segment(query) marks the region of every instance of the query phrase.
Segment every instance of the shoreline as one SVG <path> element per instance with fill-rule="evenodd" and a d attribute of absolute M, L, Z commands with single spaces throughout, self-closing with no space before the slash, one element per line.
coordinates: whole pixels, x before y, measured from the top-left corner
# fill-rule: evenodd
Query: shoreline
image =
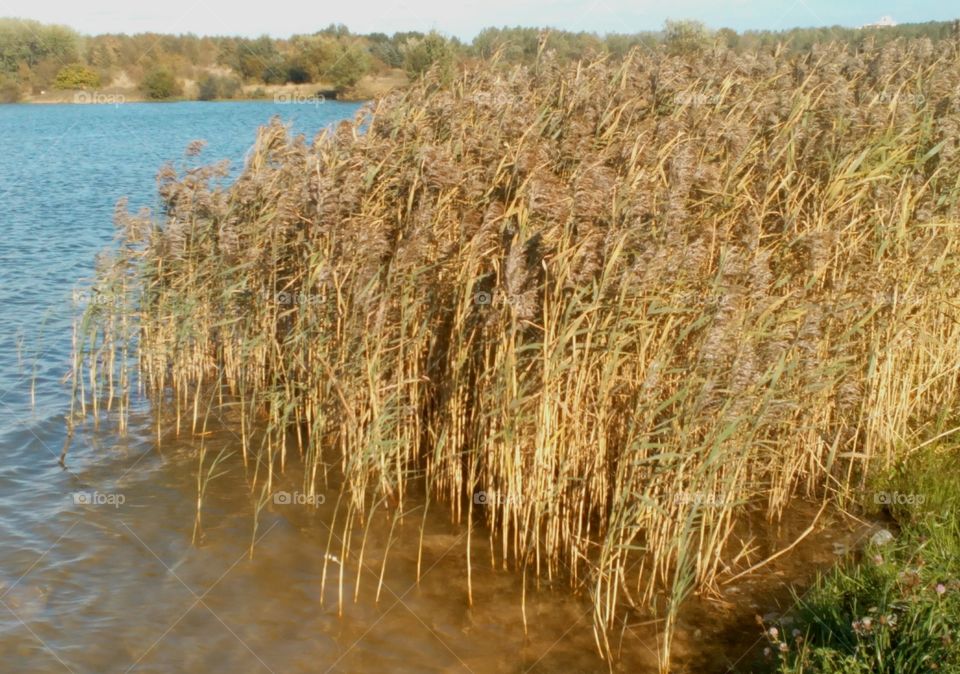
<path fill-rule="evenodd" d="M 234 103 L 255 102 L 272 103 L 278 105 L 324 105 L 328 103 L 363 103 L 370 102 L 373 98 L 367 97 L 327 99 L 321 102 L 300 102 L 278 101 L 271 98 L 257 97 L 244 97 L 203 100 L 192 98 L 174 98 L 158 100 L 143 98 L 125 98 L 121 101 L 105 101 L 99 102 L 67 100 L 21 100 L 14 103 L 5 103 L 0 105 L 26 105 L 49 106 L 55 105 L 88 106 L 102 106 L 140 104 L 208 103 Z"/>
<path fill-rule="evenodd" d="M 336 93 L 330 85 L 324 83 L 275 85 L 247 84 L 234 97 L 203 100 L 198 98 L 195 82 L 187 81 L 183 94 L 162 99 L 147 98 L 138 88 L 123 86 L 104 87 L 94 90 L 73 89 L 69 90 L 51 90 L 36 94 L 26 95 L 11 104 L 29 104 L 46 105 L 59 104 L 82 105 L 114 105 L 134 103 L 213 102 L 270 101 L 280 104 L 296 104 L 321 105 L 327 102 L 360 103 L 370 101 L 391 91 L 409 86 L 409 78 L 400 71 L 394 70 L 389 72 L 365 77 L 353 87 L 341 93 Z"/>

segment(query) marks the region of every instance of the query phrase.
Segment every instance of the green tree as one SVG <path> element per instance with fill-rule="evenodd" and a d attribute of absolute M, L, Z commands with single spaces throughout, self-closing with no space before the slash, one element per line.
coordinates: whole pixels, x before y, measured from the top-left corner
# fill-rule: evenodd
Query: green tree
<path fill-rule="evenodd" d="M 473 50 L 480 58 L 489 59 L 498 51 L 504 60 L 511 63 L 532 63 L 541 47 L 541 40 L 547 39 L 550 48 L 554 48 L 558 39 L 550 40 L 547 31 L 535 28 L 514 27 L 516 28 L 485 28 L 474 39 L 472 43 Z M 557 39 L 561 34 L 557 32 Z"/>
<path fill-rule="evenodd" d="M 163 68 L 158 67 L 151 70 L 145 75 L 141 84 L 141 89 L 146 96 L 151 99 L 158 100 L 166 99 L 180 94 L 182 91 L 180 84 L 172 72 Z"/>
<path fill-rule="evenodd" d="M 88 45 L 86 61 L 91 65 L 100 68 L 109 68 L 114 64 L 113 55 L 110 49 L 106 43 L 102 41 L 97 41 L 96 38 Z"/>
<path fill-rule="evenodd" d="M 734 29 L 726 28 L 721 28 L 716 32 L 715 36 L 718 43 L 730 49 L 736 49 L 739 45 L 740 37 Z"/>
<path fill-rule="evenodd" d="M 403 56 L 397 42 L 385 34 L 381 33 L 373 33 L 366 36 L 370 46 L 370 52 L 372 56 L 391 68 L 398 68 L 403 66 Z"/>
<path fill-rule="evenodd" d="M 436 67 L 442 78 L 449 76 L 452 72 L 455 57 L 454 50 L 450 42 L 438 33 L 432 32 L 421 39 L 413 38 L 404 44 L 402 50 L 404 54 L 404 68 L 413 76 L 420 76 L 432 67 Z"/>
<path fill-rule="evenodd" d="M 270 61 L 266 63 L 260 77 L 265 84 L 283 84 L 289 81 L 289 75 L 288 64 L 280 54 L 276 54 Z"/>
<path fill-rule="evenodd" d="M 316 81 L 321 78 L 322 69 L 332 63 L 339 53 L 337 40 L 323 35 L 312 35 L 308 36 L 294 36 L 290 42 L 290 62 L 303 67 L 307 72 L 310 81 Z"/>
<path fill-rule="evenodd" d="M 341 92 L 352 87 L 370 70 L 371 64 L 370 58 L 366 51 L 357 43 L 347 45 L 342 45 L 338 56 L 326 70 L 324 74 L 338 92 Z"/>
<path fill-rule="evenodd" d="M 296 55 L 287 58 L 284 65 L 286 81 L 297 84 L 301 84 L 311 82 L 313 78 L 313 70 L 308 62 L 301 56 Z"/>
<path fill-rule="evenodd" d="M 350 32 L 347 26 L 343 24 L 335 24 L 331 23 L 325 28 L 318 32 L 322 35 L 327 35 L 338 38 L 343 37 L 350 37 Z"/>
<path fill-rule="evenodd" d="M 53 84 L 54 88 L 61 89 L 98 89 L 101 85 L 101 79 L 99 74 L 94 70 L 79 63 L 68 65 L 60 69 L 55 78 Z"/>
<path fill-rule="evenodd" d="M 25 63 L 31 68 L 45 58 L 54 59 L 61 64 L 79 61 L 79 36 L 69 28 L 53 25 L 45 25 L 35 21 L 15 19 L 0 19 L 0 72 L 14 75 L 20 63 Z"/>
<path fill-rule="evenodd" d="M 279 72 L 283 69 L 282 57 L 277 50 L 276 41 L 267 36 L 262 36 L 254 40 L 245 39 L 237 41 L 236 47 L 233 51 L 231 66 L 246 80 L 259 79 L 263 81 L 280 78 Z"/>
<path fill-rule="evenodd" d="M 677 21 L 666 20 L 664 30 L 664 41 L 668 51 L 673 54 L 683 54 L 700 52 L 710 44 L 710 32 L 702 22 L 691 20 L 681 20 Z"/>

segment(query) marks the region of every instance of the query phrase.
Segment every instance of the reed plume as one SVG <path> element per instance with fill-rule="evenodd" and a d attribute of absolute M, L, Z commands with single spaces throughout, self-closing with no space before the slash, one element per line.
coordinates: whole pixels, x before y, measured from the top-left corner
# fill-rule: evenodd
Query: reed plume
<path fill-rule="evenodd" d="M 231 186 L 219 188 L 220 167 L 159 175 L 164 212 L 151 222 L 126 217 L 114 263 L 97 280 L 133 298 L 114 313 L 102 311 L 84 324 L 75 361 L 86 371 L 85 401 L 112 383 L 116 368 L 97 366 L 109 349 L 135 348 L 144 391 L 194 426 L 212 387 L 243 437 L 243 453 L 268 485 L 294 455 L 306 464 L 306 492 L 323 489 L 327 466 L 335 463 L 343 480 L 345 533 L 386 499 L 401 512 L 412 488 L 440 499 L 472 532 L 489 537 L 493 564 L 562 580 L 592 600 L 598 647 L 609 656 L 609 631 L 627 611 L 649 611 L 665 588 L 671 612 L 691 590 L 706 592 L 734 572 L 731 531 L 748 508 L 780 517 L 792 498 L 848 494 L 910 447 L 937 432 L 958 402 L 960 261 L 958 151 L 960 59 L 956 43 L 901 40 L 880 48 L 827 45 L 793 56 L 724 51 L 678 56 L 635 51 L 623 60 L 564 65 L 546 53 L 536 66 L 501 75 L 478 66 L 448 85 L 432 77 L 374 103 L 356 117 L 308 143 L 275 121 L 261 130 L 241 175 Z"/>

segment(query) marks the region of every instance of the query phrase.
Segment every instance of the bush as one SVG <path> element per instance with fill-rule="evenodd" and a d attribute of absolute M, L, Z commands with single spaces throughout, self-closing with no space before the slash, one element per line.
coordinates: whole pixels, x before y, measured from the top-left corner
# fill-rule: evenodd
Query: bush
<path fill-rule="evenodd" d="M 454 51 L 450 42 L 436 32 L 432 32 L 421 39 L 412 39 L 403 45 L 404 61 L 404 67 L 411 76 L 418 76 L 423 74 L 432 67 L 436 65 L 443 80 L 451 72 L 454 60 Z"/>
<path fill-rule="evenodd" d="M 312 74 L 310 65 L 303 59 L 299 57 L 294 57 L 286 62 L 285 66 L 286 74 L 286 81 L 296 84 L 304 84 L 312 81 Z"/>
<path fill-rule="evenodd" d="M 78 61 L 80 39 L 79 35 L 69 28 L 55 25 L 45 25 L 35 21 L 9 18 L 0 18 L 0 72 L 12 73 L 21 62 L 32 67 L 42 60 L 52 60 L 60 66 L 65 63 L 72 63 Z"/>
<path fill-rule="evenodd" d="M 287 83 L 289 76 L 288 68 L 286 63 L 279 55 L 268 63 L 264 68 L 261 74 L 262 81 L 266 84 L 283 84 Z"/>
<path fill-rule="evenodd" d="M 335 90 L 341 92 L 355 85 L 370 69 L 370 59 L 368 54 L 357 45 L 351 45 L 342 48 L 341 52 L 337 58 L 324 74 L 327 79 L 332 83 Z"/>
<path fill-rule="evenodd" d="M 141 84 L 141 89 L 148 98 L 155 100 L 162 100 L 181 94 L 182 90 L 180 83 L 170 71 L 162 68 L 155 68 L 146 74 Z"/>
<path fill-rule="evenodd" d="M 15 103 L 19 101 L 21 97 L 21 93 L 20 88 L 17 83 L 11 80 L 5 80 L 0 77 L 0 104 Z"/>
<path fill-rule="evenodd" d="M 375 33 L 367 36 L 370 43 L 370 52 L 372 56 L 391 68 L 399 68 L 403 66 L 404 59 L 398 44 L 393 41 L 387 36 L 381 33 Z"/>
<path fill-rule="evenodd" d="M 683 54 L 699 52 L 710 44 L 710 33 L 704 24 L 698 21 L 690 20 L 673 21 L 669 20 L 665 23 L 664 32 L 664 41 L 668 51 L 672 54 Z"/>
<path fill-rule="evenodd" d="M 54 88 L 59 89 L 98 89 L 101 85 L 101 79 L 99 74 L 94 70 L 82 64 L 71 64 L 60 69 L 55 78 L 53 84 Z"/>
<path fill-rule="evenodd" d="M 234 97 L 241 86 L 239 81 L 234 78 L 215 75 L 208 74 L 201 78 L 198 84 L 198 89 L 197 100 L 206 101 L 220 99 L 229 99 Z"/>

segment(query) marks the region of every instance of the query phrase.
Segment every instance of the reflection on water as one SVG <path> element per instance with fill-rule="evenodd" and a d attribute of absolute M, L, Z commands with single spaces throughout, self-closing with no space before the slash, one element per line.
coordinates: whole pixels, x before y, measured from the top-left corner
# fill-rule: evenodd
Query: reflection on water
<path fill-rule="evenodd" d="M 172 672 L 459 671 L 492 672 L 533 671 L 600 671 L 607 669 L 595 654 L 588 604 L 545 589 L 528 597 L 526 636 L 520 609 L 521 580 L 514 574 L 483 565 L 485 540 L 475 544 L 474 608 L 467 607 L 465 530 L 450 523 L 439 506 L 426 517 L 421 582 L 416 584 L 421 506 L 411 502 L 409 516 L 395 534 L 378 601 L 376 597 L 392 516 L 384 512 L 372 525 L 361 566 L 355 553 L 345 560 L 327 549 L 332 534 L 335 548 L 342 532 L 336 524 L 331 534 L 335 492 L 320 506 L 268 502 L 253 529 L 257 499 L 239 456 L 225 462 L 227 473 L 208 484 L 200 544 L 190 545 L 196 505 L 197 442 L 186 437 L 168 439 L 154 449 L 149 424 L 134 424 L 130 436 L 92 460 L 71 463 L 67 472 L 50 471 L 42 484 L 16 485 L 16 471 L 4 470 L 1 509 L 23 514 L 3 520 L 3 599 L 9 614 L 0 618 L 0 646 L 12 671 L 57 671 L 57 656 L 75 672 Z M 642 671 L 653 663 L 653 655 L 636 641 L 620 666 Z M 240 446 L 228 431 L 204 438 L 211 453 Z M 294 468 L 278 487 L 293 495 L 301 484 Z M 326 588 L 322 586 L 323 564 L 328 564 Z M 344 599 L 341 617 L 338 599 L 342 582 Z M 248 550 L 253 536 L 257 541 L 252 560 Z M 353 601 L 359 573 L 359 597 Z"/>
<path fill-rule="evenodd" d="M 236 453 L 224 461 L 225 473 L 207 485 L 199 543 L 191 545 L 196 507 L 199 438 L 168 436 L 156 447 L 150 423 L 134 418 L 129 436 L 116 442 L 109 428 L 79 434 L 79 441 L 101 449 L 59 472 L 51 458 L 39 457 L 43 471 L 5 468 L 0 473 L 0 508 L 3 512 L 0 584 L 7 615 L 0 614 L 0 647 L 12 671 L 58 671 L 57 657 L 74 672 L 372 672 L 607 672 L 595 651 L 588 600 L 541 582 L 539 591 L 528 587 L 526 633 L 521 608 L 522 580 L 517 574 L 490 566 L 489 542 L 480 534 L 473 540 L 473 608 L 467 604 L 465 529 L 451 522 L 439 503 L 426 516 L 419 585 L 417 571 L 423 503 L 412 500 L 387 552 L 393 512 L 374 515 L 362 559 L 341 551 L 342 526 L 334 521 L 337 491 L 323 491 L 312 505 L 298 493 L 302 480 L 294 463 L 276 487 L 291 498 L 270 499 L 255 518 L 259 495 L 240 457 L 239 440 L 227 429 L 203 437 L 209 458 L 223 451 Z M 758 642 L 753 618 L 789 601 L 788 582 L 809 577 L 811 561 L 826 564 L 833 560 L 826 534 L 800 558 L 778 564 L 761 580 L 743 579 L 708 601 L 693 600 L 680 621 L 675 650 L 679 671 L 725 671 Z M 657 625 L 640 621 L 616 636 L 622 657 L 614 671 L 655 671 Z M 743 531 L 756 540 L 759 556 L 792 540 L 811 520 L 813 507 L 803 509 L 781 530 Z M 740 662 L 744 672 L 756 661 L 752 655 Z M 21 442 L 31 445 L 29 431 L 22 431 Z M 385 553 L 390 555 L 380 585 Z"/>
<path fill-rule="evenodd" d="M 159 447 L 148 410 L 139 408 L 125 437 L 118 437 L 108 425 L 79 427 L 64 470 L 56 464 L 65 439 L 64 415 L 69 405 L 70 297 L 78 279 L 90 275 L 95 253 L 110 244 L 114 202 L 127 194 L 134 208 L 154 203 L 153 177 L 163 161 L 181 161 L 184 146 L 197 137 L 210 141 L 206 157 L 241 159 L 258 125 L 278 113 L 309 134 L 356 111 L 355 105 L 277 106 L 267 103 L 101 106 L 0 106 L 0 377 L 0 655 L 3 672 L 285 672 L 603 672 L 609 668 L 596 654 L 588 600 L 543 581 L 527 583 L 525 620 L 521 611 L 522 577 L 490 565 L 489 543 L 482 534 L 473 536 L 473 607 L 467 605 L 465 528 L 451 523 L 441 503 L 423 515 L 423 502 L 410 501 L 404 522 L 390 536 L 393 513 L 382 510 L 373 517 L 362 560 L 338 551 L 342 527 L 334 521 L 336 491 L 320 505 L 296 502 L 300 482 L 295 463 L 277 487 L 291 494 L 291 504 L 266 502 L 257 516 L 260 493 L 240 457 L 239 440 L 226 428 L 204 437 L 209 460 L 220 451 L 235 452 L 220 465 L 226 472 L 207 486 L 201 526 L 194 544 L 199 438 L 166 436 Z M 762 584 L 744 578 L 715 600 L 692 603 L 681 619 L 675 652 L 679 671 L 726 671 L 757 640 L 752 618 L 788 598 L 787 582 L 809 577 L 812 562 L 829 563 L 830 540 L 821 535 L 799 560 L 772 567 Z M 657 625 L 639 619 L 615 633 L 616 671 L 642 672 L 655 670 Z M 764 534 L 758 555 L 787 543 L 810 522 L 803 511 L 780 531 Z M 751 655 L 737 666 L 750 672 Z"/>

